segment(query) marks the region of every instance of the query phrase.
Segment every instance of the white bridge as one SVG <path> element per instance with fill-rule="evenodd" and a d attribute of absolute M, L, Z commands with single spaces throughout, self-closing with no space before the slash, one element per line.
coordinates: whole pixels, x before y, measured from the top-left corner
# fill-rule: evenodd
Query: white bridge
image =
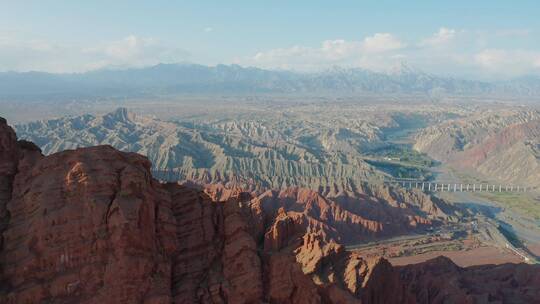
<path fill-rule="evenodd" d="M 382 182 L 392 185 L 398 185 L 404 188 L 411 189 L 420 189 L 425 192 L 527 192 L 536 190 L 536 187 L 529 187 L 521 185 L 478 183 L 462 183 L 454 181 L 452 182 L 430 181 L 402 178 L 387 178 Z M 154 177 L 161 180 L 168 181 L 175 181 L 183 179 L 181 172 L 176 170 L 151 168 L 151 170 Z"/>
<path fill-rule="evenodd" d="M 404 188 L 411 189 L 420 189 L 426 192 L 526 192 L 534 190 L 534 187 L 530 187 L 517 185 L 503 184 L 477 183 L 442 182 L 407 179 L 389 179 L 384 182 L 394 184 L 398 184 Z"/>

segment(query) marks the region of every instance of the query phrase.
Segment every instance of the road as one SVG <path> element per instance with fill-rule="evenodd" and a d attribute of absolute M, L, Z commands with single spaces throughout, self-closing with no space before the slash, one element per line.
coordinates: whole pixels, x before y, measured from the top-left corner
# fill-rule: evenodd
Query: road
<path fill-rule="evenodd" d="M 528 251 L 527 247 L 522 242 L 528 242 L 536 244 L 540 244 L 540 228 L 529 225 L 525 225 L 529 220 L 522 217 L 511 210 L 493 201 L 480 197 L 473 192 L 444 192 L 444 198 L 451 201 L 457 205 L 487 218 L 487 220 L 478 219 L 486 226 L 484 228 L 499 247 L 508 249 L 525 260 L 527 259 L 531 261 L 539 259 Z M 450 169 L 443 167 L 438 167 L 436 171 L 436 180 L 459 180 Z M 512 233 L 517 239 L 512 240 L 507 237 Z M 500 232 L 505 231 L 506 235 Z"/>

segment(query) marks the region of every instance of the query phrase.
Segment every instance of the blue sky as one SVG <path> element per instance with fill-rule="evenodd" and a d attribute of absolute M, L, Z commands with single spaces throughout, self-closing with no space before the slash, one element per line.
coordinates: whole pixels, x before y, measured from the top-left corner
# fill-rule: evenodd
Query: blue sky
<path fill-rule="evenodd" d="M 163 62 L 191 62 L 212 65 L 220 63 L 231 63 L 275 69 L 289 69 L 307 71 L 322 70 L 335 66 L 368 68 L 374 70 L 391 71 L 403 62 L 416 68 L 438 74 L 474 78 L 506 78 L 540 73 L 540 5 L 535 1 L 454 1 L 443 4 L 439 1 L 149 1 L 10 1 L 0 1 L 0 70 L 39 70 L 55 72 L 77 72 L 112 66 L 143 66 Z"/>

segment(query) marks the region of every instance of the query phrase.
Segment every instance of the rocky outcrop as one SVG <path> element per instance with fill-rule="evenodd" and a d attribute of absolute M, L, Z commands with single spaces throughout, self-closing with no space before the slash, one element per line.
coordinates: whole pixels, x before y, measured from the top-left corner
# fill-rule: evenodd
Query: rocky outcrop
<path fill-rule="evenodd" d="M 7 210 L 7 203 L 11 200 L 13 180 L 16 173 L 20 155 L 19 147 L 15 133 L 7 124 L 6 120 L 0 117 L 0 249 L 3 245 L 3 233 L 9 222 L 9 214 Z M 0 287 L 5 285 L 2 274 L 4 270 L 0 263 Z M 0 288 L 0 298 L 5 296 L 3 293 L 5 288 Z"/>
<path fill-rule="evenodd" d="M 110 302 L 123 303 L 170 303 L 171 273 L 169 260 L 177 248 L 169 197 L 149 175 L 149 161 L 139 155 L 121 153 L 110 147 L 104 146 L 59 153 L 45 158 L 35 159 L 16 175 L 13 188 L 13 196 L 7 207 L 10 214 L 9 224 L 4 232 L 4 246 L 0 255 L 8 288 L 7 303 L 35 303 L 53 301 L 62 301 L 96 303 Z M 23 157 L 18 167 L 28 162 L 27 157 Z"/>
<path fill-rule="evenodd" d="M 441 208 L 452 209 L 443 202 L 434 201 L 426 195 L 420 192 L 397 191 L 381 185 L 353 191 L 329 194 L 325 197 L 317 192 L 308 189 L 298 188 L 289 188 L 281 190 L 270 190 L 256 196 L 251 202 L 251 206 L 257 210 L 262 210 L 267 224 L 275 220 L 274 229 L 286 233 L 280 234 L 289 237 L 296 233 L 314 230 L 320 232 L 325 241 L 332 239 L 341 244 L 349 244 L 363 242 L 386 236 L 393 236 L 406 233 L 419 228 L 429 227 L 447 222 L 449 218 Z M 276 243 L 273 247 L 282 247 L 284 240 L 275 239 Z"/>
<path fill-rule="evenodd" d="M 206 193 L 174 184 L 167 184 L 166 189 L 172 194 L 173 212 L 176 219 L 177 238 L 179 242 L 179 248 L 173 259 L 173 297 L 176 303 L 193 303 L 197 302 L 212 303 L 256 303 L 263 296 L 261 264 L 257 251 L 257 245 L 245 220 L 240 206 L 241 202 L 239 193 L 233 193 L 224 201 L 213 201 Z"/>
<path fill-rule="evenodd" d="M 4 241 L 0 250 L 0 303 L 146 303 L 150 304 L 185 303 L 435 303 L 493 299 L 532 303 L 540 299 L 537 288 L 540 278 L 539 266 L 520 265 L 487 266 L 482 268 L 460 268 L 443 259 L 400 268 L 392 267 L 384 258 L 366 259 L 345 250 L 341 241 L 350 230 L 365 236 L 375 235 L 386 228 L 373 219 L 365 219 L 351 206 L 344 207 L 312 191 L 294 188 L 282 192 L 248 193 L 215 184 L 202 190 L 188 185 L 162 184 L 151 177 L 149 161 L 138 154 L 120 152 L 107 145 L 66 151 L 43 157 L 38 148 L 28 142 L 18 142 L 12 130 L 0 120 L 1 202 L 5 209 L 2 220 Z M 401 205 L 399 195 L 394 204 Z"/>
<path fill-rule="evenodd" d="M 540 301 L 540 289 L 536 286 L 540 286 L 540 266 L 521 264 L 486 265 L 463 268 L 458 267 L 449 259 L 442 256 L 420 264 L 397 267 L 403 281 L 407 282 L 408 291 L 416 295 L 418 303 L 536 303 Z"/>
<path fill-rule="evenodd" d="M 19 159 L 19 153 L 20 155 L 19 147 L 15 133 L 7 124 L 6 120 L 0 117 L 0 234 L 4 230 L 8 220 L 8 216 L 6 208 L 6 204 L 10 201 L 12 193 L 12 185 L 14 177 L 17 171 L 17 167 Z M 2 243 L 0 237 L 0 247 Z"/>
<path fill-rule="evenodd" d="M 220 252 L 223 246 L 222 232 L 222 214 L 217 210 L 217 206 L 201 192 L 170 184 L 165 187 L 171 194 L 171 198 L 174 202 L 172 210 L 175 219 L 176 237 L 178 241 L 178 248 L 172 260 L 172 295 L 175 303 L 192 303 L 205 300 L 209 302 L 214 298 L 218 304 L 221 295 L 220 282 L 211 273 L 221 273 Z"/>

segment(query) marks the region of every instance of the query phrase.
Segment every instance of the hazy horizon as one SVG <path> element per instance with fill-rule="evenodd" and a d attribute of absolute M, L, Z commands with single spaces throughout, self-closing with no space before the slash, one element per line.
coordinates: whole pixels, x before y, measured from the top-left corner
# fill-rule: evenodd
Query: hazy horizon
<path fill-rule="evenodd" d="M 0 15 L 0 71 L 38 71 L 58 73 L 82 72 L 111 67 L 139 67 L 165 63 L 186 62 L 210 66 L 221 64 L 236 64 L 274 70 L 278 69 L 305 72 L 321 71 L 336 66 L 347 68 L 361 68 L 386 73 L 402 63 L 431 74 L 478 80 L 508 79 L 528 75 L 540 75 L 540 24 L 535 15 L 536 2 L 528 1 L 518 4 L 481 1 L 470 3 L 459 1 L 448 4 L 384 2 L 356 3 L 348 1 L 314 6 L 310 2 L 300 1 L 293 3 L 275 2 L 268 4 L 245 2 L 225 3 L 206 1 L 195 3 L 169 3 L 161 1 L 151 3 L 114 2 L 71 3 L 65 0 L 46 3 L 26 0 L 24 3 L 6 3 Z"/>

